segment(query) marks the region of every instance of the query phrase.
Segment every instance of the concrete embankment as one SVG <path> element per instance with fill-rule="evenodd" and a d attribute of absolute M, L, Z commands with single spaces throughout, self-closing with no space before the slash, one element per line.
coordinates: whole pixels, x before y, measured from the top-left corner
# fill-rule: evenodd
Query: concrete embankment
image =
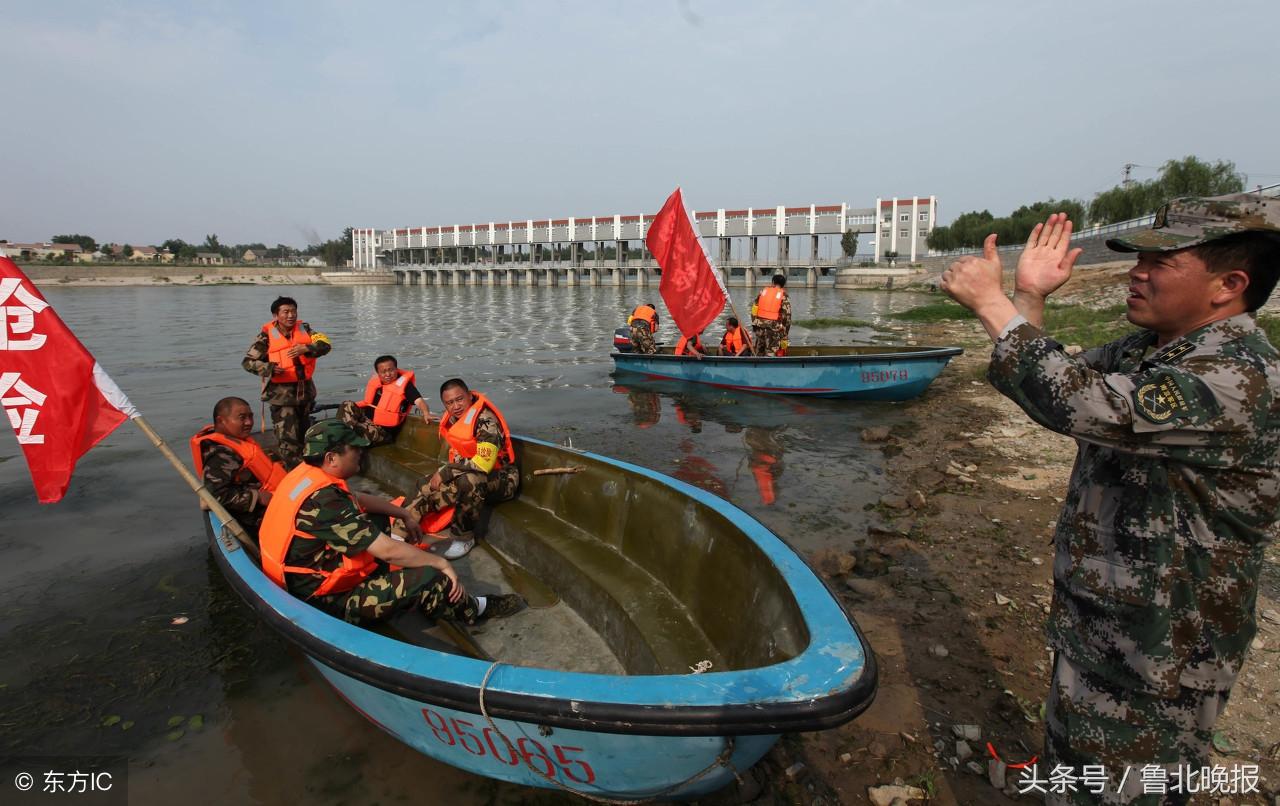
<path fill-rule="evenodd" d="M 99 266 L 81 265 L 51 265 L 35 263 L 19 266 L 39 286 L 113 286 L 245 284 L 268 285 L 324 284 L 328 282 L 318 268 L 250 266 L 176 266 L 152 264 Z"/>

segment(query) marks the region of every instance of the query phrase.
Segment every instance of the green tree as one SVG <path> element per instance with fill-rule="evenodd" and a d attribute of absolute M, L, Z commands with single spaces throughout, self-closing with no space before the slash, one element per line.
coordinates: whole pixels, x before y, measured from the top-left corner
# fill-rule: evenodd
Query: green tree
<path fill-rule="evenodd" d="M 1162 165 L 1158 178 L 1114 187 L 1097 195 L 1089 205 L 1089 218 L 1095 224 L 1107 224 L 1139 217 L 1154 212 L 1169 199 L 1181 196 L 1210 196 L 1241 192 L 1244 187 L 1244 177 L 1237 171 L 1234 163 L 1229 161 L 1205 162 L 1194 156 L 1188 156 L 1180 160 L 1171 160 Z"/>
<path fill-rule="evenodd" d="M 190 262 L 195 259 L 197 251 L 199 251 L 195 245 L 190 244 L 179 238 L 173 238 L 165 241 L 160 245 L 174 255 L 175 261 L 180 262 Z"/>
<path fill-rule="evenodd" d="M 348 227 L 344 230 L 341 238 L 324 241 L 323 243 L 310 245 L 304 253 L 318 255 L 329 266 L 342 266 L 352 255 L 352 228 Z"/>
<path fill-rule="evenodd" d="M 853 257 L 857 253 L 859 236 L 857 232 L 851 229 L 842 234 L 840 243 L 843 254 L 847 257 Z"/>
<path fill-rule="evenodd" d="M 220 243 L 217 234 L 210 234 L 207 235 L 200 251 L 223 253 L 223 247 Z"/>
<path fill-rule="evenodd" d="M 135 252 L 130 244 L 126 244 L 123 248 L 122 253 L 123 257 L 127 259 L 131 258 Z"/>
<path fill-rule="evenodd" d="M 950 226 L 936 227 L 929 235 L 926 242 L 931 249 L 943 251 L 960 248 L 974 248 L 980 246 L 989 234 L 995 233 L 1000 244 L 1015 244 L 1025 241 L 1037 224 L 1042 223 L 1051 213 L 1064 212 L 1078 225 L 1083 225 L 1086 211 L 1082 202 L 1070 199 L 1049 199 L 1020 207 L 1007 216 L 996 218 L 987 210 L 962 213 Z"/>
<path fill-rule="evenodd" d="M 49 240 L 53 243 L 76 243 L 87 253 L 91 253 L 97 249 L 97 245 L 95 241 L 91 236 L 76 234 L 70 235 L 55 235 Z"/>

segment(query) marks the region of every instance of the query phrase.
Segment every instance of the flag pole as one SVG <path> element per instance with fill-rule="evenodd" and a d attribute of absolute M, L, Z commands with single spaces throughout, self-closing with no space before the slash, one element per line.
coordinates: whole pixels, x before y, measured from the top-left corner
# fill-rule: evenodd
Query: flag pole
<path fill-rule="evenodd" d="M 743 321 L 739 314 L 733 301 L 732 295 L 728 293 L 726 288 L 726 294 L 732 312 L 735 319 L 737 319 L 745 337 L 749 351 L 753 356 L 757 355 L 749 330 L 743 325 Z"/>
<path fill-rule="evenodd" d="M 139 415 L 131 418 L 135 424 L 170 463 L 213 514 L 217 516 L 251 555 L 255 557 L 259 557 L 259 551 L 243 528 L 207 488 L 194 475 L 173 452 L 166 443 L 142 416 Z"/>

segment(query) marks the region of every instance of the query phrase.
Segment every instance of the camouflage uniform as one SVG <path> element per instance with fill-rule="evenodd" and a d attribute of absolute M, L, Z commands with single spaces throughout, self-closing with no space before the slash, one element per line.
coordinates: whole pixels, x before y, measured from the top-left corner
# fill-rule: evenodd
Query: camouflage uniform
<path fill-rule="evenodd" d="M 1046 764 L 1104 764 L 1116 781 L 1127 766 L 1206 764 L 1213 725 L 1237 676 L 1256 629 L 1254 611 L 1264 548 L 1280 512 L 1280 357 L 1249 313 L 1210 323 L 1154 351 L 1155 334 L 1146 330 L 1074 357 L 1019 315 L 996 342 L 988 379 L 1043 426 L 1078 439 L 1078 455 L 1055 535 L 1054 595 L 1047 633 L 1058 655 L 1046 719 Z M 1098 802 L 1097 796 L 1077 791 L 1078 802 Z M 1111 791 L 1106 802 L 1130 802 Z"/>
<path fill-rule="evenodd" d="M 763 319 L 757 316 L 752 317 L 753 340 L 756 355 L 767 356 L 777 355 L 782 341 L 788 337 L 792 319 L 792 309 L 789 295 L 784 295 L 780 305 L 779 318 L 775 320 Z"/>
<path fill-rule="evenodd" d="M 655 354 L 657 350 L 653 335 L 650 331 L 648 320 L 634 319 L 630 326 L 630 335 L 633 352 L 643 354 Z"/>
<path fill-rule="evenodd" d="M 242 368 L 267 380 L 260 398 L 269 405 L 279 454 L 286 467 L 290 469 L 300 463 L 305 431 L 310 424 L 310 414 L 315 405 L 316 387 L 311 380 L 288 383 L 275 383 L 268 380 L 273 376 L 274 365 L 268 361 L 269 351 L 269 338 L 266 330 L 261 330 L 242 360 Z M 317 358 L 326 355 L 332 348 L 327 341 L 316 340 L 307 347 L 307 355 Z M 303 328 L 308 334 L 313 332 L 309 323 L 298 321 L 295 326 Z"/>
<path fill-rule="evenodd" d="M 236 519 L 252 537 L 256 538 L 265 510 L 265 505 L 259 505 L 261 482 L 245 468 L 243 460 L 232 448 L 206 439 L 201 445 L 201 454 L 203 465 L 202 481 L 214 496 Z"/>
<path fill-rule="evenodd" d="M 431 617 L 450 617 L 471 625 L 477 621 L 477 601 L 469 595 L 456 604 L 447 601 L 451 582 L 443 574 L 429 567 L 394 570 L 380 562 L 378 570 L 361 584 L 346 592 L 316 597 L 310 596 L 319 586 L 321 578 L 290 573 L 287 579 L 290 592 L 353 624 L 359 624 L 383 620 L 399 611 L 415 606 Z M 339 567 L 343 555 L 365 551 L 386 528 L 386 519 L 361 512 L 352 495 L 335 485 L 316 491 L 303 503 L 296 520 L 298 530 L 314 535 L 316 540 L 294 539 L 286 557 L 286 565 L 310 567 L 324 572 Z"/>
<path fill-rule="evenodd" d="M 519 469 L 513 464 L 503 464 L 486 473 L 468 459 L 443 465 L 440 469 L 441 483 L 435 491 L 428 486 L 429 477 L 420 481 L 420 494 L 406 507 L 419 518 L 429 511 L 438 511 L 450 506 L 457 506 L 450 529 L 459 538 L 470 538 L 485 503 L 498 503 L 515 498 L 519 488 Z M 498 419 L 487 407 L 476 418 L 475 439 L 479 442 L 485 442 L 502 447 L 505 443 L 503 431 Z"/>

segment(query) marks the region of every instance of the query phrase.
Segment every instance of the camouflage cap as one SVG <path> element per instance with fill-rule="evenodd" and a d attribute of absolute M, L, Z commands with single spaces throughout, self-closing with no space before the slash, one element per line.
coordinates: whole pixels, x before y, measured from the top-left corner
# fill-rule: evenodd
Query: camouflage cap
<path fill-rule="evenodd" d="M 1239 193 L 1213 197 L 1184 197 L 1171 200 L 1157 211 L 1152 228 L 1133 231 L 1107 240 L 1106 245 L 1113 250 L 1123 252 L 1159 252 L 1188 248 L 1244 231 L 1267 231 L 1280 232 L 1280 199 L 1263 196 L 1258 193 Z"/>
<path fill-rule="evenodd" d="M 325 453 L 334 449 L 343 443 L 367 448 L 371 443 L 368 439 L 360 435 L 339 419 L 328 419 L 313 425 L 306 431 L 303 456 L 310 458 L 322 458 Z"/>

